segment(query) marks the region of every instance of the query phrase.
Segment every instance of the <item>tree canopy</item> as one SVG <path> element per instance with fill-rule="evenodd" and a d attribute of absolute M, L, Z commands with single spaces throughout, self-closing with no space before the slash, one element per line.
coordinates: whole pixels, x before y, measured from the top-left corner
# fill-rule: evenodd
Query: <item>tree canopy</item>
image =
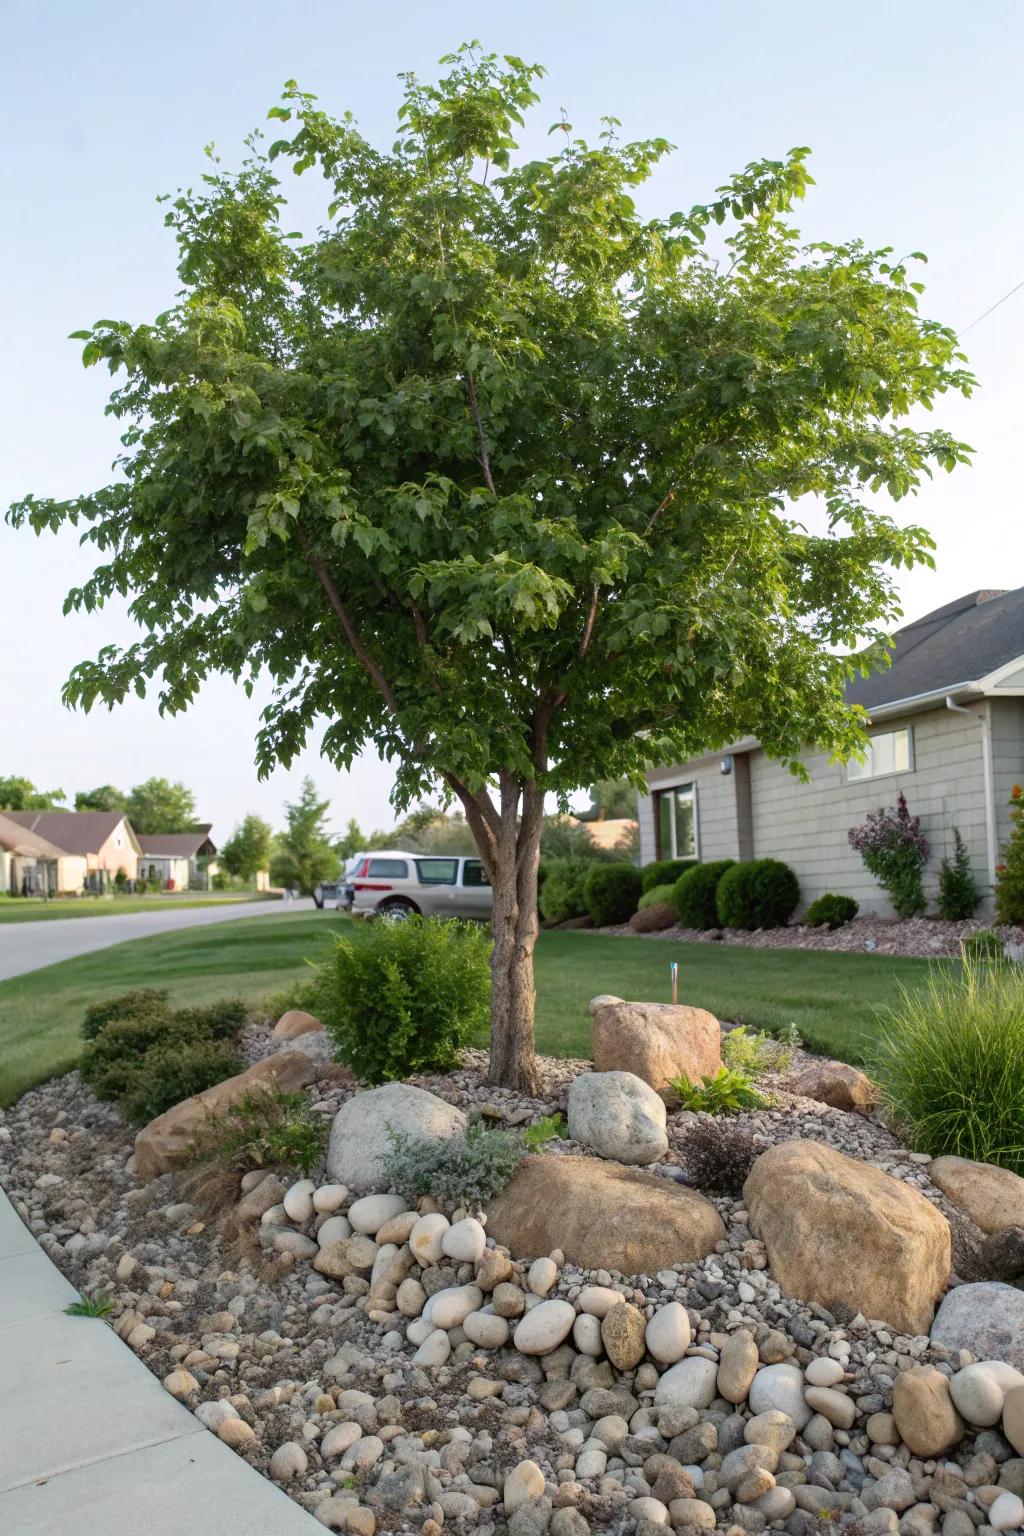
<path fill-rule="evenodd" d="M 334 879 L 340 871 L 340 860 L 327 828 L 328 800 L 319 798 L 313 780 L 307 777 L 302 780 L 299 798 L 295 803 L 285 803 L 286 828 L 277 838 L 277 847 L 271 861 L 270 876 L 276 884 L 298 887 L 302 894 L 309 895 L 321 881 Z"/>
<path fill-rule="evenodd" d="M 168 834 L 188 830 L 195 824 L 197 816 L 194 793 L 182 782 L 173 783 L 164 778 L 153 777 L 133 788 L 125 799 L 124 809 L 135 831 L 143 835 Z"/>
<path fill-rule="evenodd" d="M 806 149 L 751 163 L 697 207 L 658 215 L 640 213 L 634 197 L 672 147 L 664 137 L 624 143 L 612 117 L 590 143 L 566 119 L 553 124 L 554 151 L 538 159 L 517 154 L 516 136 L 543 70 L 469 45 L 447 59 L 436 84 L 406 74 L 395 140 L 379 147 L 292 82 L 270 114 L 284 135 L 266 148 L 258 136 L 237 173 L 213 163 L 199 186 L 174 196 L 165 215 L 178 243 L 182 293 L 151 323 L 103 320 L 81 334 L 86 365 L 105 363 L 117 378 L 109 409 L 124 424 L 123 450 L 111 485 L 64 501 L 26 497 L 8 516 L 37 530 L 78 525 L 97 551 L 97 570 L 66 599 L 69 610 L 94 610 L 115 594 L 129 594 L 142 638 L 77 665 L 64 688 L 70 704 L 114 704 L 155 684 L 161 710 L 184 710 L 208 674 L 223 670 L 249 689 L 262 672 L 276 685 L 256 741 L 260 771 L 292 761 L 320 719 L 326 756 L 344 769 L 368 742 L 395 766 L 399 809 L 438 792 L 456 795 L 495 881 L 493 1075 L 532 1087 L 532 946 L 544 792 L 564 793 L 755 734 L 769 753 L 795 763 L 809 742 L 846 757 L 862 743 L 862 719 L 843 699 L 843 684 L 899 613 L 893 572 L 931 557 L 923 528 L 900 525 L 874 498 L 907 498 L 934 470 L 963 462 L 966 446 L 911 413 L 972 384 L 953 331 L 919 313 L 915 260 L 850 239 L 802 245 L 790 215 L 810 183 Z M 324 177 L 324 222 L 307 238 L 288 228 L 283 169 Z"/>
<path fill-rule="evenodd" d="M 42 791 L 38 789 L 28 777 L 8 776 L 0 778 L 0 811 L 9 810 L 19 811 L 64 809 L 65 794 L 63 790 Z"/>
<path fill-rule="evenodd" d="M 126 811 L 128 797 L 114 785 L 106 784 L 87 791 L 80 791 L 75 794 L 75 811 Z"/>
<path fill-rule="evenodd" d="M 269 868 L 273 839 L 272 828 L 256 814 L 248 814 L 234 830 L 231 836 L 220 849 L 220 861 L 228 874 L 239 879 L 252 881 L 259 872 Z"/>

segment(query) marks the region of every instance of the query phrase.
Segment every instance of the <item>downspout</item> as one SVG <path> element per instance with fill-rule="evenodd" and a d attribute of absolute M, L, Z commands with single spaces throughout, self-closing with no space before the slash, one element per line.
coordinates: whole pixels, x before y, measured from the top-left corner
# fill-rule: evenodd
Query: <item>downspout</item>
<path fill-rule="evenodd" d="M 994 889 L 996 879 L 996 867 L 998 859 L 998 845 L 995 800 L 995 787 L 991 719 L 987 700 L 983 701 L 983 712 L 977 712 L 957 704 L 952 695 L 947 695 L 945 701 L 946 708 L 953 712 L 962 713 L 980 721 L 982 729 L 983 777 L 984 784 L 987 860 L 990 881 Z"/>

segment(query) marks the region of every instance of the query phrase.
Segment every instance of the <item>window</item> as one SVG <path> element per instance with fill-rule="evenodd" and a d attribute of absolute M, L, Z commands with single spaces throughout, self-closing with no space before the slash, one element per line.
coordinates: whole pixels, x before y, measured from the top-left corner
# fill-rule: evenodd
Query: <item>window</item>
<path fill-rule="evenodd" d="M 855 782 L 895 773 L 913 771 L 913 743 L 911 727 L 880 733 L 871 737 L 864 762 L 851 759 L 846 766 L 848 782 Z"/>
<path fill-rule="evenodd" d="M 430 858 L 416 860 L 419 880 L 420 884 L 435 885 L 452 885 L 456 882 L 458 863 L 457 858 Z"/>
<path fill-rule="evenodd" d="M 463 886 L 477 888 L 490 886 L 490 882 L 480 860 L 476 859 L 466 859 L 463 871 Z"/>
<path fill-rule="evenodd" d="M 654 797 L 657 855 L 659 859 L 695 857 L 697 853 L 695 788 L 692 783 L 656 791 Z"/>
<path fill-rule="evenodd" d="M 366 874 L 366 878 L 408 878 L 408 866 L 405 860 L 380 858 L 369 860 Z"/>

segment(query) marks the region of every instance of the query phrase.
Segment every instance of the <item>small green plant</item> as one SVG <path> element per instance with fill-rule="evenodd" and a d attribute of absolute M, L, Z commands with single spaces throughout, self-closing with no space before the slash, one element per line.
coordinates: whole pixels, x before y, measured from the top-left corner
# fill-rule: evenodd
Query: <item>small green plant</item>
<path fill-rule="evenodd" d="M 527 1148 L 532 1151 L 537 1150 L 553 1139 L 565 1138 L 567 1134 L 567 1125 L 564 1117 L 560 1112 L 556 1114 L 544 1117 L 530 1125 L 523 1134 L 523 1139 Z"/>
<path fill-rule="evenodd" d="M 980 894 L 972 872 L 969 854 L 958 828 L 953 827 L 954 849 L 953 858 L 944 857 L 941 862 L 938 885 L 938 910 L 941 917 L 954 922 L 969 919 L 976 909 L 980 899 Z"/>
<path fill-rule="evenodd" d="M 69 1304 L 64 1310 L 65 1315 L 95 1318 L 102 1318 L 110 1314 L 113 1308 L 113 1300 L 106 1292 L 96 1291 L 90 1296 L 83 1292 L 79 1293 L 79 1299 Z"/>
<path fill-rule="evenodd" d="M 732 867 L 735 861 L 728 858 L 692 866 L 681 875 L 674 886 L 673 899 L 681 926 L 708 931 L 718 926 L 716 896 L 719 883 L 724 874 Z"/>
<path fill-rule="evenodd" d="M 716 1193 L 739 1195 L 756 1158 L 761 1150 L 753 1136 L 739 1127 L 699 1120 L 687 1135 L 683 1148 L 683 1157 L 687 1171 L 698 1188 Z"/>
<path fill-rule="evenodd" d="M 88 1041 L 94 1039 L 105 1026 L 113 1022 L 127 1019 L 150 1018 L 167 1020 L 172 1012 L 167 991 L 149 988 L 140 988 L 91 1004 L 85 1011 L 82 1029 L 83 1038 Z"/>
<path fill-rule="evenodd" d="M 800 1035 L 796 1035 L 796 1043 L 738 1025 L 722 1034 L 722 1055 L 726 1066 L 739 1073 L 752 1077 L 766 1071 L 785 1073 L 791 1068 Z"/>
<path fill-rule="evenodd" d="M 584 880 L 584 895 L 587 911 L 597 927 L 626 923 L 634 913 L 641 895 L 641 879 L 639 870 L 635 866 L 624 863 L 594 863 Z"/>
<path fill-rule="evenodd" d="M 307 1177 L 318 1167 L 323 1156 L 328 1127 L 325 1117 L 314 1115 L 304 1094 L 278 1092 L 264 1085 L 252 1090 L 221 1114 L 211 1116 L 193 1143 L 189 1153 L 192 1162 L 215 1162 L 240 1173 L 256 1168 L 275 1169 Z"/>
<path fill-rule="evenodd" d="M 1020 785 L 1013 785 L 1010 798 L 1010 811 L 1011 833 L 1005 849 L 1003 862 L 996 867 L 995 906 L 997 919 L 1001 922 L 1014 925 L 1024 924 L 1024 791 Z"/>
<path fill-rule="evenodd" d="M 488 1130 L 481 1121 L 472 1121 L 463 1132 L 441 1139 L 413 1139 L 402 1133 L 389 1133 L 390 1146 L 384 1157 L 384 1174 L 387 1181 L 409 1200 L 430 1194 L 450 1207 L 463 1205 L 473 1209 L 481 1208 L 508 1184 L 527 1151 L 524 1134 L 508 1130 Z"/>
<path fill-rule="evenodd" d="M 584 893 L 584 887 L 587 875 L 593 866 L 592 861 L 575 858 L 548 861 L 546 878 L 540 893 L 539 903 L 541 912 L 546 921 L 557 923 L 586 915 L 587 909 Z"/>
<path fill-rule="evenodd" d="M 769 1101 L 755 1089 L 748 1073 L 723 1066 L 712 1076 L 705 1076 L 699 1084 L 694 1084 L 684 1075 L 669 1081 L 669 1085 L 679 1096 L 681 1108 L 713 1115 L 737 1113 L 742 1110 L 764 1108 Z"/>
<path fill-rule="evenodd" d="M 369 1085 L 428 1071 L 452 1070 L 471 1035 L 487 1025 L 490 994 L 490 938 L 480 925 L 412 917 L 401 923 L 377 922 L 356 939 L 338 938 L 329 957 L 318 969 L 317 1013 L 334 1044 L 336 1056 Z"/>
<path fill-rule="evenodd" d="M 989 961 L 1001 961 L 1005 959 L 1005 944 L 998 934 L 989 929 L 981 929 L 961 939 L 961 954 L 966 959 Z"/>
<path fill-rule="evenodd" d="M 673 904 L 674 885 L 654 885 L 644 890 L 638 901 L 637 910 L 642 911 L 654 906 L 669 904 Z"/>
<path fill-rule="evenodd" d="M 673 887 L 683 873 L 695 866 L 696 861 L 692 859 L 666 859 L 653 862 L 643 867 L 640 872 L 642 889 L 645 894 L 657 886 Z"/>
<path fill-rule="evenodd" d="M 760 859 L 735 864 L 724 872 L 718 884 L 716 895 L 717 920 L 724 927 L 750 931 L 785 926 L 798 904 L 800 895 L 798 880 L 791 868 L 783 862 L 771 859 Z"/>
<path fill-rule="evenodd" d="M 868 1062 L 888 1110 L 915 1148 L 935 1156 L 949 1154 L 998 1165 L 1024 1175 L 1024 980 L 1016 966 L 986 964 L 966 955 L 961 966 L 935 966 L 925 987 L 913 993 L 901 987 L 899 1003 L 882 1020 L 882 1032 Z"/>
<path fill-rule="evenodd" d="M 825 893 L 810 904 L 805 914 L 804 921 L 808 926 L 817 927 L 826 926 L 831 930 L 838 929 L 854 919 L 859 909 L 858 903 L 851 897 L 830 893 Z"/>

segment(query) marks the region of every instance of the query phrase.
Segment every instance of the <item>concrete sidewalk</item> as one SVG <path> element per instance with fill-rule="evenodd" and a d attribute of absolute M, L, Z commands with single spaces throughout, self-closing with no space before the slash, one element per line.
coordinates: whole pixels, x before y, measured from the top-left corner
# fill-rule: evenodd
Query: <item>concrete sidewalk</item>
<path fill-rule="evenodd" d="M 102 1320 L 65 1316 L 63 1308 L 78 1295 L 36 1243 L 0 1188 L 0 1533 L 16 1536 L 194 1536 L 205 1531 L 221 1536 L 313 1536 L 324 1527 L 218 1440 L 176 1401 Z"/>

